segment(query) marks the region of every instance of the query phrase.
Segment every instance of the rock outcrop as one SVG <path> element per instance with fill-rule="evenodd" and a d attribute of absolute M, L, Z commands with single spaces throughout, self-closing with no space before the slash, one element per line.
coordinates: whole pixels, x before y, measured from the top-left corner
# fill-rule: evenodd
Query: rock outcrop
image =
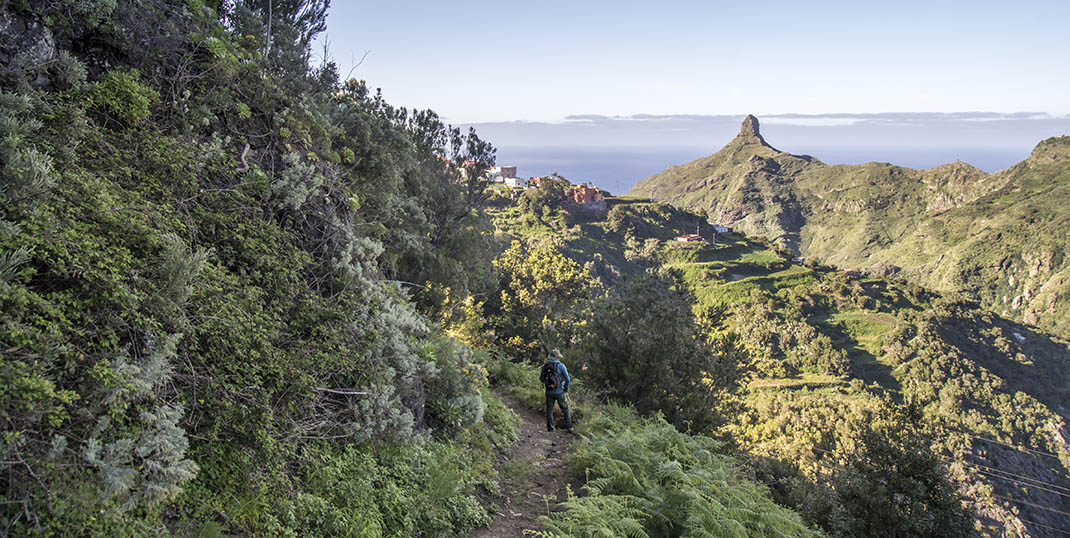
<path fill-rule="evenodd" d="M 753 115 L 747 115 L 743 121 L 737 139 L 741 139 L 745 141 L 756 142 L 764 146 L 768 146 L 768 145 L 760 133 L 760 127 L 759 120 Z"/>
<path fill-rule="evenodd" d="M 49 28 L 37 21 L 30 18 L 13 15 L 6 11 L 0 11 L 0 77 L 9 77 L 21 71 L 33 71 L 39 76 L 29 81 L 36 86 L 45 86 L 49 80 L 37 72 L 57 55 L 53 35 Z"/>

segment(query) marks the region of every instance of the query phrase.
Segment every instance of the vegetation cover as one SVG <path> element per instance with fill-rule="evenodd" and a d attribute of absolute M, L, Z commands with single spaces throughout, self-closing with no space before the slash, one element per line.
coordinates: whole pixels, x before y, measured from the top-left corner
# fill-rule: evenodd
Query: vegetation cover
<path fill-rule="evenodd" d="M 446 334 L 438 322 L 446 296 L 459 300 L 492 288 L 493 239 L 485 217 L 478 169 L 494 162 L 490 144 L 444 125 L 433 112 L 394 108 L 359 81 L 340 82 L 333 64 L 310 65 L 310 40 L 324 25 L 327 1 L 205 3 L 122 1 L 7 2 L 0 9 L 0 308 L 0 419 L 3 425 L 0 524 L 4 534 L 160 535 L 165 534 L 339 535 L 360 536 L 462 535 L 489 519 L 476 491 L 494 491 L 493 450 L 515 441 L 515 420 L 487 390 L 479 354 Z M 467 180 L 443 158 L 478 163 Z"/>
<path fill-rule="evenodd" d="M 220 535 L 461 536 L 489 522 L 498 490 L 495 456 L 517 441 L 517 418 L 487 386 L 488 374 L 536 358 L 549 346 L 576 342 L 603 287 L 590 272 L 550 245 L 512 244 L 494 230 L 483 209 L 494 200 L 480 171 L 493 163 L 493 148 L 476 136 L 446 127 L 433 112 L 395 108 L 361 82 L 339 80 L 333 64 L 310 64 L 310 39 L 323 28 L 326 1 L 205 3 L 119 2 L 7 3 L 0 10 L 0 151 L 3 179 L 0 191 L 0 416 L 3 422 L 0 526 L 9 535 Z M 553 221 L 566 186 L 561 179 L 524 206 Z M 753 483 L 740 491 L 772 506 Z M 464 172 L 452 163 L 475 162 Z"/>
<path fill-rule="evenodd" d="M 558 251 L 585 266 L 609 290 L 594 302 L 583 336 L 574 344 L 570 360 L 585 369 L 583 389 L 671 417 L 676 407 L 643 406 L 644 396 L 657 394 L 658 375 L 644 383 L 642 372 L 675 372 L 691 345 L 672 345 L 674 332 L 694 324 L 693 343 L 704 343 L 703 362 L 687 361 L 689 366 L 705 372 L 710 385 L 687 385 L 696 373 L 688 369 L 669 393 L 676 397 L 708 398 L 719 379 L 724 380 L 704 421 L 676 421 L 676 425 L 720 438 L 748 462 L 757 479 L 770 485 L 773 500 L 797 510 L 807 523 L 836 536 L 1046 535 L 1066 524 L 1069 451 L 1065 439 L 1070 348 L 1064 340 L 994 314 L 956 296 L 944 296 L 910 283 L 792 262 L 790 250 L 738 233 L 715 233 L 702 217 L 664 204 L 636 198 L 615 198 L 601 218 L 579 217 L 562 205 L 540 225 L 508 206 L 492 209 L 499 229 L 537 244 L 553 244 Z M 682 293 L 693 314 L 644 316 L 667 307 L 666 299 Z M 696 222 L 707 242 L 682 244 L 671 238 L 694 231 Z M 607 305 L 631 300 L 630 316 L 619 315 Z M 650 398 L 664 404 L 674 398 Z"/>
<path fill-rule="evenodd" d="M 563 505 L 566 511 L 545 518 L 545 531 L 540 535 L 549 537 L 600 536 L 671 537 L 676 536 L 820 536 L 818 532 L 806 526 L 797 514 L 773 503 L 765 489 L 740 473 L 719 442 L 709 436 L 681 433 L 661 418 L 639 419 L 631 409 L 611 406 L 592 416 L 584 428 L 584 437 L 575 449 L 571 464 L 585 478 L 587 495 L 570 497 Z"/>
<path fill-rule="evenodd" d="M 74 2 L 9 2 L 0 6 L 0 447 L 0 523 L 5 534 L 461 536 L 490 521 L 498 488 L 495 458 L 518 439 L 517 419 L 488 384 L 540 407 L 537 367 L 548 348 L 561 347 L 575 379 L 581 436 L 570 465 L 580 488 L 544 521 L 546 535 L 708 536 L 721 535 L 954 536 L 976 531 L 1025 535 L 1065 526 L 1068 456 L 1066 440 L 1067 346 L 1062 340 L 920 287 L 792 264 L 790 250 L 754 238 L 722 234 L 715 244 L 677 245 L 673 236 L 696 232 L 715 239 L 706 217 L 645 199 L 615 199 L 594 212 L 566 202 L 567 180 L 553 176 L 518 198 L 489 189 L 482 171 L 494 161 L 490 144 L 446 125 L 432 112 L 393 107 L 361 81 L 340 81 L 333 63 L 311 64 L 310 43 L 325 23 L 327 0 L 204 2 L 85 0 Z"/>
<path fill-rule="evenodd" d="M 1008 169 L 989 174 L 959 161 L 923 171 L 876 162 L 859 165 L 826 165 L 813 157 L 793 155 L 773 148 L 760 136 L 757 119 L 750 116 L 738 136 L 715 154 L 665 170 L 638 183 L 629 194 L 649 197 L 708 214 L 710 221 L 733 227 L 753 236 L 762 236 L 809 261 L 882 275 L 895 275 L 934 290 L 957 293 L 1005 317 L 1034 325 L 1068 338 L 1070 332 L 1070 282 L 1065 247 L 1070 241 L 1066 200 L 1070 197 L 1070 136 L 1055 137 L 1039 142 L 1027 159 Z"/>

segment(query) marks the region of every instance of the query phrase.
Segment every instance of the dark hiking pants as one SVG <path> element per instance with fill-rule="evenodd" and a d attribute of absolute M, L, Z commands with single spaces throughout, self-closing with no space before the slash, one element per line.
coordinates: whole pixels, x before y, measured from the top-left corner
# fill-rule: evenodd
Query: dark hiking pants
<path fill-rule="evenodd" d="M 547 393 L 545 397 L 546 399 L 546 408 L 547 430 L 554 430 L 553 416 L 554 402 L 556 401 L 560 407 L 564 415 L 566 428 L 571 429 L 570 411 L 566 400 L 565 393 L 557 394 L 551 394 Z"/>

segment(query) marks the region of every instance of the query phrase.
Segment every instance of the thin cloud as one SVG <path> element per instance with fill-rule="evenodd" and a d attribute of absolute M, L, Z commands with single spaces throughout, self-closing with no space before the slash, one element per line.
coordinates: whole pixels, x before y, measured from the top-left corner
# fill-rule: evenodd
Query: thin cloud
<path fill-rule="evenodd" d="M 760 121 L 772 124 L 779 124 L 813 126 L 840 126 L 864 123 L 890 125 L 895 124 L 914 125 L 931 122 L 958 122 L 1020 120 L 1050 120 L 1059 118 L 1043 112 L 992 112 L 970 111 L 968 112 L 899 112 L 877 113 L 833 113 L 811 114 L 788 113 L 758 115 Z M 716 123 L 741 121 L 746 115 L 652 114 L 641 114 L 610 116 L 595 114 L 577 114 L 564 117 L 565 122 L 576 122 L 610 124 L 619 124 L 631 122 L 712 122 Z"/>

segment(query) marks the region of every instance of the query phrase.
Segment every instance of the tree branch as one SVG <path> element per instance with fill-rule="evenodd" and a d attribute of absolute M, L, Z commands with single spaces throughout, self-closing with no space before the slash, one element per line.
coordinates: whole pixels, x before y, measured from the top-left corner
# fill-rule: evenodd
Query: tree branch
<path fill-rule="evenodd" d="M 348 395 L 366 395 L 369 393 L 365 391 L 352 391 L 342 390 L 323 388 L 318 387 L 314 389 L 317 391 L 324 392 L 333 394 Z"/>

